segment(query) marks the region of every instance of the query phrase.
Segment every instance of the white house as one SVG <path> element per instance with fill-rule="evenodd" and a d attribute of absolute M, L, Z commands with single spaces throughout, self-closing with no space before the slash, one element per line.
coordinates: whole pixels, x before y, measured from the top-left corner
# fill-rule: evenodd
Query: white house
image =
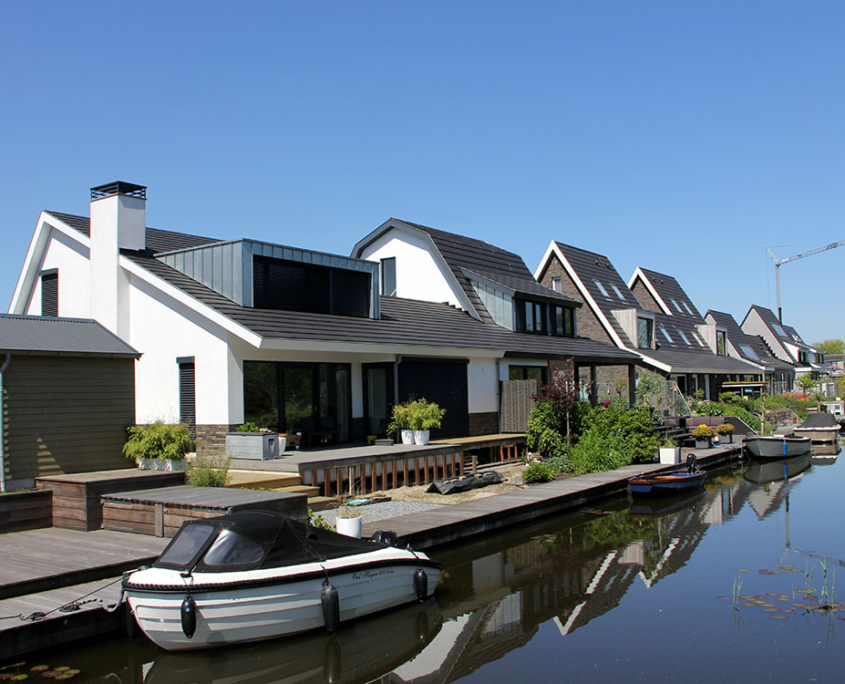
<path fill-rule="evenodd" d="M 775 357 L 794 366 L 795 378 L 806 374 L 816 378 L 828 371 L 824 366 L 824 354 L 819 350 L 804 342 L 794 327 L 782 324 L 771 310 L 757 305 L 752 305 L 740 325 L 743 332 L 747 334 L 760 336 Z"/>
<path fill-rule="evenodd" d="M 221 444 L 226 432 L 247 420 L 284 432 L 325 432 L 343 443 L 377 433 L 391 403 L 422 395 L 448 408 L 440 437 L 499 432 L 499 382 L 517 373 L 545 367 L 550 361 L 574 357 L 581 364 L 631 363 L 634 355 L 576 336 L 574 312 L 579 302 L 552 294 L 521 272 L 513 283 L 503 273 L 495 283 L 479 263 L 472 291 L 455 283 L 459 278 L 421 233 L 406 230 L 393 255 L 374 237 L 350 257 L 243 239 L 226 241 L 145 227 L 146 187 L 119 182 L 92 188 L 90 218 L 52 212 L 41 212 L 10 306 L 10 313 L 95 319 L 143 355 L 136 363 L 136 421 L 183 419 L 195 427 L 200 450 Z M 505 307 L 519 301 L 523 313 L 499 325 Z M 534 303 L 527 324 L 524 315 L 528 300 Z M 517 332 L 528 325 L 532 334 Z"/>

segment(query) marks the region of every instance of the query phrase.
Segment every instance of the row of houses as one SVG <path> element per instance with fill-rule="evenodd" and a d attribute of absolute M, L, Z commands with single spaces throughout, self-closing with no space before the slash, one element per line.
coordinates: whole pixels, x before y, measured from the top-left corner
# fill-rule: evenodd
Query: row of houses
<path fill-rule="evenodd" d="M 508 395 L 522 380 L 546 381 L 551 366 L 572 359 L 594 402 L 612 388 L 633 398 L 638 369 L 648 368 L 677 383 L 680 391 L 714 397 L 727 386 L 745 389 L 767 385 L 790 390 L 796 374 L 820 372 L 821 355 L 764 308 L 753 305 L 740 325 L 722 311 L 701 315 L 674 277 L 639 268 L 626 283 L 605 256 L 553 241 L 533 273 L 520 256 L 479 240 L 392 218 L 362 238 L 346 256 L 244 238 L 223 240 L 146 227 L 147 187 L 121 181 L 92 188 L 89 218 L 48 210 L 40 214 L 5 321 L 54 318 L 68 326 L 94 320 L 127 346 L 123 351 L 134 365 L 135 421 L 185 420 L 196 430 L 200 451 L 221 444 L 226 432 L 247 421 L 285 433 L 325 427 L 344 443 L 382 432 L 391 404 L 423 396 L 447 409 L 439 437 L 492 434 L 509 429 Z"/>

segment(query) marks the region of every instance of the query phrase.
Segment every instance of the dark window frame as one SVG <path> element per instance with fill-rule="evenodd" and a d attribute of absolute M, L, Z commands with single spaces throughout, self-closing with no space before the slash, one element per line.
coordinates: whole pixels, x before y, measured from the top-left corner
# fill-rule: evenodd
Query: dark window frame
<path fill-rule="evenodd" d="M 46 317 L 58 317 L 59 313 L 59 292 L 58 269 L 50 269 L 43 271 L 39 274 L 41 287 L 41 316 Z"/>
<path fill-rule="evenodd" d="M 381 258 L 380 265 L 381 295 L 389 297 L 397 297 L 397 282 L 396 257 Z"/>

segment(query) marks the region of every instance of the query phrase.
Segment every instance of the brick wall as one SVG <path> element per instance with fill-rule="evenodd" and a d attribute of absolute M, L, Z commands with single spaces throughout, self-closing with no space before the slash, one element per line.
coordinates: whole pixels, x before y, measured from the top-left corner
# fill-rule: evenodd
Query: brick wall
<path fill-rule="evenodd" d="M 226 433 L 236 431 L 240 424 L 237 424 L 205 424 L 196 426 L 196 448 L 198 456 L 225 456 L 226 450 Z"/>
<path fill-rule="evenodd" d="M 663 313 L 662 309 L 642 281 L 639 278 L 632 289 L 634 294 L 642 308 L 655 313 Z"/>

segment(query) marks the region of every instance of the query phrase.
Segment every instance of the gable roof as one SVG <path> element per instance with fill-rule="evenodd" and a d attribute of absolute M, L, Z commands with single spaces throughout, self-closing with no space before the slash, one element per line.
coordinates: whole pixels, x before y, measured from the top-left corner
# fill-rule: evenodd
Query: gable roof
<path fill-rule="evenodd" d="M 767 347 L 763 339 L 758 336 L 745 333 L 730 313 L 708 310 L 704 316 L 713 319 L 716 324 L 725 328 L 729 340 L 743 358 L 751 362 L 764 365 L 778 371 L 787 371 L 792 369 L 792 365 L 776 358 Z M 743 347 L 750 348 L 753 354 L 749 354 Z"/>
<path fill-rule="evenodd" d="M 757 305 L 752 305 L 746 315 L 746 319 L 752 310 L 756 312 L 774 337 L 782 344 L 787 343 L 797 347 L 802 350 L 807 351 L 815 351 L 814 348 L 804 342 L 793 327 L 781 324 L 777 317 L 770 309 Z M 788 352 L 789 348 L 784 348 Z"/>
<path fill-rule="evenodd" d="M 692 301 L 674 277 L 654 271 L 638 267 L 629 281 L 629 286 L 633 290 L 635 283 L 639 280 L 651 291 L 655 298 L 667 314 L 674 316 L 686 317 L 694 319 L 696 323 L 704 323 L 703 318 L 694 305 Z"/>
<path fill-rule="evenodd" d="M 0 354 L 15 353 L 53 355 L 99 356 L 139 358 L 141 354 L 94 320 L 31 316 L 8 314 L 0 314 Z"/>

